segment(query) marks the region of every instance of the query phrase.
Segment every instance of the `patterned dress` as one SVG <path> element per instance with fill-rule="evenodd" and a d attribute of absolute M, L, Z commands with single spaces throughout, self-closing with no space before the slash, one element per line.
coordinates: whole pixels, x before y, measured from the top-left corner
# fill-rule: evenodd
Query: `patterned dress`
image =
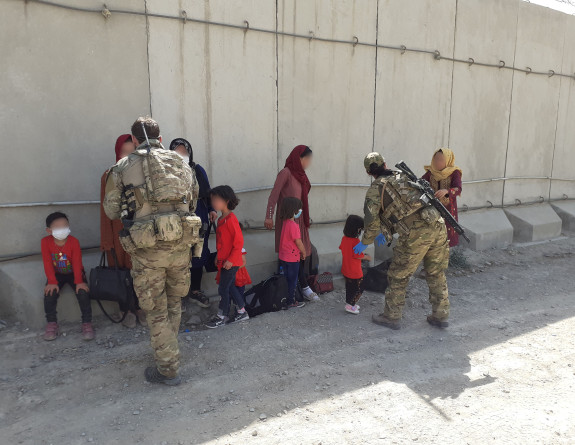
<path fill-rule="evenodd" d="M 458 220 L 458 216 L 457 197 L 461 195 L 462 189 L 462 176 L 460 170 L 455 170 L 448 178 L 438 181 L 434 179 L 428 170 L 422 178 L 428 181 L 436 192 L 441 189 L 445 189 L 449 191 L 449 195 L 441 199 L 442 204 L 446 207 L 455 219 Z M 447 225 L 447 229 L 449 242 L 449 246 L 452 247 L 459 245 L 459 236 L 451 226 Z"/>

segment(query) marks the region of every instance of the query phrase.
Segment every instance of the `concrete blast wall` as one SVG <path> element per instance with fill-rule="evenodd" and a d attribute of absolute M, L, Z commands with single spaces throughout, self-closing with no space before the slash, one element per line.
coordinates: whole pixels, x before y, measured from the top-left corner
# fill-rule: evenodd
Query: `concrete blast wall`
<path fill-rule="evenodd" d="M 522 176 L 575 179 L 574 79 L 437 60 L 431 54 L 378 49 L 363 43 L 438 50 L 442 56 L 512 66 L 536 70 L 575 73 L 575 18 L 517 0 L 247 0 L 243 1 L 215 0 L 107 0 L 111 15 L 107 20 L 100 12 L 102 1 L 84 0 L 81 5 L 97 12 L 82 12 L 18 0 L 4 0 L 0 5 L 0 70 L 2 183 L 0 204 L 87 201 L 84 205 L 35 206 L 0 209 L 3 231 L 0 241 L 0 256 L 38 252 L 45 214 L 58 208 L 70 213 L 74 232 L 85 247 L 99 243 L 98 206 L 100 176 L 114 161 L 113 145 L 117 136 L 126 132 L 137 115 L 151 113 L 160 123 L 165 142 L 182 135 L 193 143 L 195 160 L 205 167 L 213 185 L 226 183 L 240 190 L 270 186 L 293 145 L 309 144 L 317 155 L 309 176 L 315 184 L 364 184 L 369 181 L 361 165 L 364 154 L 374 149 L 383 152 L 391 164 L 404 158 L 419 173 L 436 147 L 451 146 L 467 180 Z M 575 196 L 575 182 L 526 179 L 465 184 L 461 204 L 473 206 L 500 204 Z M 363 187 L 315 186 L 310 196 L 314 221 L 332 221 L 362 211 Z M 251 226 L 262 226 L 268 191 L 242 193 L 238 217 Z M 248 30 L 142 15 L 120 14 L 113 10 L 145 11 L 149 13 L 180 17 L 183 9 L 189 18 L 247 26 Z M 352 41 L 355 35 L 360 45 L 326 42 L 320 38 Z M 311 36 L 307 39 L 276 35 L 275 31 Z M 61 4 L 78 5 L 74 0 L 58 0 Z M 271 30 L 265 34 L 252 28 Z"/>

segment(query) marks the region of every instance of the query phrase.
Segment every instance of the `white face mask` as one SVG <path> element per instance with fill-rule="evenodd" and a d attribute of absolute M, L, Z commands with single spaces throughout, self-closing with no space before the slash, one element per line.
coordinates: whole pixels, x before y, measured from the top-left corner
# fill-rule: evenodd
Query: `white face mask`
<path fill-rule="evenodd" d="M 302 214 L 303 210 L 301 208 L 294 216 L 295 219 L 299 218 Z"/>
<path fill-rule="evenodd" d="M 70 228 L 66 227 L 68 228 L 53 229 L 52 231 L 52 235 L 55 239 L 60 240 L 64 240 L 69 236 L 71 232 Z"/>
<path fill-rule="evenodd" d="M 190 160 L 189 156 L 185 156 L 179 153 L 178 154 L 183 160 L 186 164 L 189 164 L 189 158 Z"/>

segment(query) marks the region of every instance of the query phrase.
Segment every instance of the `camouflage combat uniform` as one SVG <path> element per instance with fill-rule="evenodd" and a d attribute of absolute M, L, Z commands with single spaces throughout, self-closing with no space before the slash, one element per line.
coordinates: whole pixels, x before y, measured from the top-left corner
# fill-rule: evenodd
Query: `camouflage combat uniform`
<path fill-rule="evenodd" d="M 192 170 L 176 153 L 165 150 L 158 140 L 151 139 L 150 144 L 155 163 L 147 162 L 145 144 L 140 145 L 133 154 L 119 161 L 111 170 L 107 179 L 104 209 L 110 219 L 126 218 L 126 212 L 130 215 L 126 229 L 121 232 L 120 241 L 132 259 L 132 277 L 141 308 L 146 312 L 157 369 L 164 377 L 173 378 L 178 375 L 180 355 L 177 338 L 181 315 L 181 299 L 188 293 L 190 285 L 190 246 L 199 242 L 200 223 L 198 217 L 191 215 L 194 211 L 198 195 L 198 186 Z"/>
<path fill-rule="evenodd" d="M 419 264 L 423 261 L 426 273 L 426 278 L 429 289 L 429 298 L 432 308 L 432 317 L 439 321 L 446 321 L 449 316 L 449 306 L 448 291 L 445 273 L 449 260 L 449 246 L 445 223 L 437 210 L 430 206 L 425 206 L 419 199 L 421 193 L 409 186 L 406 177 L 399 173 L 393 173 L 388 176 L 380 176 L 375 179 L 366 194 L 364 209 L 365 230 L 361 243 L 370 245 L 381 232 L 390 243 L 394 233 L 399 233 L 399 239 L 394 251 L 393 260 L 388 272 L 389 285 L 385 297 L 385 306 L 383 316 L 390 320 L 397 321 L 401 319 L 409 279 L 415 272 Z M 365 159 L 366 170 L 373 161 L 382 166 L 384 162 L 383 157 L 376 153 L 371 153 Z"/>

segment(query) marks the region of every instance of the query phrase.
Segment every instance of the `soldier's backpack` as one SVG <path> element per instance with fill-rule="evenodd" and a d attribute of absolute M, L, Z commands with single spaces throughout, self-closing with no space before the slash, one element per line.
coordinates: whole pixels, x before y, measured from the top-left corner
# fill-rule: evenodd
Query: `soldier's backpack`
<path fill-rule="evenodd" d="M 287 281 L 284 275 L 275 274 L 254 286 L 244 294 L 246 304 L 245 308 L 251 318 L 267 312 L 275 312 L 281 310 L 286 303 L 288 292 Z"/>
<path fill-rule="evenodd" d="M 186 203 L 198 197 L 189 194 L 190 184 L 193 184 L 193 189 L 197 191 L 197 182 L 192 170 L 186 167 L 183 161 L 172 152 L 160 149 L 153 149 L 148 152 L 144 150 L 140 150 L 136 153 L 145 157 L 143 164 L 143 168 L 147 187 L 148 198 L 151 202 L 160 203 Z"/>
<path fill-rule="evenodd" d="M 133 213 L 134 221 L 120 233 L 120 241 L 127 252 L 132 253 L 136 250 L 155 246 L 158 241 L 178 242 L 193 247 L 193 257 L 200 257 L 203 249 L 203 236 L 201 219 L 197 216 L 189 214 L 190 203 L 197 198 L 198 192 L 197 181 L 190 167 L 175 153 L 159 148 L 148 150 L 138 150 L 125 161 L 120 161 L 122 178 L 125 188 L 124 194 L 128 210 Z M 139 157 L 142 163 L 129 163 Z"/>
<path fill-rule="evenodd" d="M 430 224 L 436 221 L 440 218 L 439 212 L 431 206 L 424 204 L 421 198 L 421 191 L 411 185 L 408 178 L 404 174 L 398 173 L 392 176 L 388 176 L 382 179 L 384 185 L 381 198 L 381 203 L 383 210 L 381 217 L 392 225 L 394 231 L 402 235 L 409 233 L 412 221 L 417 218 L 420 217 Z"/>
<path fill-rule="evenodd" d="M 391 260 L 387 260 L 373 267 L 368 268 L 364 269 L 364 273 L 363 286 L 364 290 L 380 293 L 385 293 L 388 286 L 388 270 L 391 264 Z"/>

